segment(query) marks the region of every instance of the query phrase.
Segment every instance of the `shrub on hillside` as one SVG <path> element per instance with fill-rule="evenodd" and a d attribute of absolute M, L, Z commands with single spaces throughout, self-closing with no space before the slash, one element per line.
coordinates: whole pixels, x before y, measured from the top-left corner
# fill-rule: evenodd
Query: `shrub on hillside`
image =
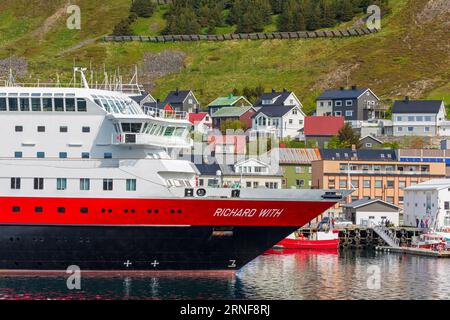
<path fill-rule="evenodd" d="M 139 17 L 151 17 L 155 10 L 155 5 L 152 0 L 133 0 L 131 7 L 130 12 L 134 13 Z"/>

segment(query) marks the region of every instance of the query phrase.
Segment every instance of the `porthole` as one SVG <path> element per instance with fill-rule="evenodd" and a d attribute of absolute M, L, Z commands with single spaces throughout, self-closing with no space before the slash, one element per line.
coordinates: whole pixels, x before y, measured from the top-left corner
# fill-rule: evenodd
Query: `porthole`
<path fill-rule="evenodd" d="M 128 213 L 128 209 L 124 209 L 124 212 L 127 213 Z"/>
<path fill-rule="evenodd" d="M 151 214 L 153 212 L 151 211 L 153 210 L 149 209 L 148 208 L 147 213 Z"/>
<path fill-rule="evenodd" d="M 108 209 L 108 212 L 111 213 L 112 213 L 112 209 Z"/>
<path fill-rule="evenodd" d="M 12 212 L 15 213 L 21 212 L 20 211 L 20 207 L 18 206 L 13 206 L 12 208 Z"/>
<path fill-rule="evenodd" d="M 88 212 L 88 208 L 85 207 L 81 207 L 83 208 L 80 208 L 80 213 L 85 214 L 89 213 Z"/>
<path fill-rule="evenodd" d="M 65 213 L 65 207 L 58 207 L 57 210 L 57 212 L 61 214 Z"/>
<path fill-rule="evenodd" d="M 105 209 L 101 209 L 101 212 L 104 213 L 107 211 Z"/>
<path fill-rule="evenodd" d="M 173 210 L 170 210 L 170 213 L 173 214 L 175 213 L 175 210 L 171 209 Z"/>
<path fill-rule="evenodd" d="M 135 213 L 135 209 L 133 209 L 132 208 L 131 213 Z"/>
<path fill-rule="evenodd" d="M 159 214 L 159 210 L 157 209 L 154 211 L 156 215 L 158 212 Z"/>
<path fill-rule="evenodd" d="M 178 214 L 181 214 L 182 212 L 183 211 L 179 209 L 178 212 Z"/>

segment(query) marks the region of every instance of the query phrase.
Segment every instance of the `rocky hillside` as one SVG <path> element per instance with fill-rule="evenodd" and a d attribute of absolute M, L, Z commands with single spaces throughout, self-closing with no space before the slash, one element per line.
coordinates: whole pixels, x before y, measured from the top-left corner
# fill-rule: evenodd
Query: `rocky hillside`
<path fill-rule="evenodd" d="M 408 95 L 415 98 L 443 98 L 450 104 L 450 39 L 448 31 L 450 27 L 450 2 L 446 0 L 390 0 L 391 13 L 383 19 L 381 33 L 357 38 L 333 39 L 282 40 L 182 43 L 155 44 L 149 43 L 105 43 L 97 38 L 111 32 L 114 26 L 129 14 L 130 0 L 99 1 L 71 0 L 71 4 L 78 4 L 81 9 L 81 30 L 68 30 L 66 26 L 68 0 L 2 0 L 0 4 L 0 79 L 12 64 L 17 77 L 24 79 L 55 80 L 58 73 L 62 79 L 70 79 L 72 65 L 92 66 L 99 81 L 103 73 L 104 68 L 112 73 L 119 67 L 123 75 L 131 73 L 134 63 L 139 66 L 140 78 L 156 97 L 162 97 L 170 90 L 176 87 L 194 89 L 203 104 L 208 104 L 215 96 L 226 94 L 234 89 L 254 88 L 260 85 L 267 89 L 284 87 L 294 90 L 306 106 L 307 111 L 312 111 L 314 98 L 324 88 L 349 85 L 368 86 L 384 99 L 393 99 Z"/>

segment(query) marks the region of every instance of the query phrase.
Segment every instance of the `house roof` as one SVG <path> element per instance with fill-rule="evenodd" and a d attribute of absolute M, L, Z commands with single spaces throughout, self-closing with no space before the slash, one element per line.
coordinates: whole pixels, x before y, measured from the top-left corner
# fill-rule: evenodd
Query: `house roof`
<path fill-rule="evenodd" d="M 188 116 L 188 120 L 193 124 L 197 123 L 203 120 L 208 114 L 207 112 L 199 112 L 197 113 L 189 113 Z"/>
<path fill-rule="evenodd" d="M 382 144 L 384 143 L 380 140 L 371 135 L 367 135 L 365 136 L 361 138 L 360 137 L 360 141 L 364 140 L 365 139 L 370 139 L 375 141 L 381 144 Z"/>
<path fill-rule="evenodd" d="M 213 113 L 212 117 L 214 118 L 223 117 L 240 117 L 251 109 L 253 109 L 254 108 L 250 105 L 251 106 L 233 107 L 224 107 L 220 109 Z"/>
<path fill-rule="evenodd" d="M 313 161 L 321 160 L 320 152 L 319 149 L 307 148 L 279 148 L 269 151 L 268 156 L 270 157 L 272 152 L 277 152 L 278 154 L 280 164 L 309 164 Z"/>
<path fill-rule="evenodd" d="M 130 96 L 130 98 L 139 104 L 146 98 L 150 95 L 148 93 L 144 93 L 138 96 Z"/>
<path fill-rule="evenodd" d="M 433 113 L 437 114 L 439 112 L 442 105 L 442 100 L 412 100 L 407 99 L 395 101 L 392 109 L 392 113 L 395 114 L 400 113 L 404 114 L 413 113 Z"/>
<path fill-rule="evenodd" d="M 353 152 L 352 149 L 321 149 L 320 152 L 323 160 L 355 160 L 378 161 L 396 161 L 397 159 L 395 150 L 371 149 L 359 149 Z"/>
<path fill-rule="evenodd" d="M 201 155 L 191 155 L 191 162 L 194 163 L 195 167 L 197 168 L 201 175 L 216 176 L 218 170 L 222 170 L 221 169 L 215 158 L 210 156 L 206 158 Z M 198 160 L 201 159 L 201 161 Z"/>
<path fill-rule="evenodd" d="M 368 90 L 370 89 L 366 88 L 360 88 L 352 89 L 354 88 L 350 89 L 337 89 L 327 90 L 322 93 L 316 100 L 323 100 L 344 99 L 355 99 L 362 95 L 363 94 Z"/>
<path fill-rule="evenodd" d="M 286 99 L 293 93 L 289 91 L 285 91 L 279 92 L 273 91 L 269 93 L 263 93 L 259 98 L 254 105 L 258 107 L 276 105 L 283 105 L 283 104 L 286 100 Z M 262 104 L 263 100 L 274 100 L 273 104 L 265 105 Z"/>
<path fill-rule="evenodd" d="M 344 122 L 345 118 L 344 117 L 324 116 L 306 116 L 304 122 L 304 134 L 308 136 L 332 136 L 337 135 L 340 129 L 344 126 Z"/>
<path fill-rule="evenodd" d="M 408 191 L 412 191 L 431 190 L 439 190 L 443 189 L 450 188 L 450 179 L 432 179 L 434 180 L 429 180 L 406 188 L 403 190 Z"/>
<path fill-rule="evenodd" d="M 251 105 L 251 103 L 243 96 L 235 96 L 232 94 L 229 95 L 225 97 L 219 97 L 213 101 L 208 105 L 209 107 L 216 106 L 232 106 L 240 100 L 243 99 L 249 104 L 247 105 Z"/>
<path fill-rule="evenodd" d="M 399 207 L 390 203 L 384 201 L 380 199 L 361 199 L 345 204 L 342 206 L 346 208 L 351 208 L 355 209 L 363 207 L 378 202 L 386 206 L 392 207 L 397 209 L 401 209 Z"/>
<path fill-rule="evenodd" d="M 296 106 L 288 106 L 280 105 L 278 106 L 266 106 L 259 109 L 258 112 L 252 117 L 255 117 L 261 113 L 269 117 L 281 117 L 283 116 L 294 108 Z"/>
<path fill-rule="evenodd" d="M 183 103 L 184 101 L 187 97 L 190 94 L 191 90 L 180 90 L 176 89 L 178 90 L 172 91 L 170 92 L 166 98 L 165 97 L 164 103 Z"/>

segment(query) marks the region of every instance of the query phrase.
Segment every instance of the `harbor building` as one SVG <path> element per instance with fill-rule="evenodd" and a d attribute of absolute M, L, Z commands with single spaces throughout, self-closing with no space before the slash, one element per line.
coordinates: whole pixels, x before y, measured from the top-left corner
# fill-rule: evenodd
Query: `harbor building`
<path fill-rule="evenodd" d="M 345 218 L 353 222 L 353 224 L 364 226 L 371 226 L 372 223 L 377 224 L 383 224 L 387 221 L 394 226 L 398 226 L 400 221 L 400 214 L 401 208 L 390 203 L 388 203 L 380 199 L 362 199 L 343 205 L 344 214 Z"/>

